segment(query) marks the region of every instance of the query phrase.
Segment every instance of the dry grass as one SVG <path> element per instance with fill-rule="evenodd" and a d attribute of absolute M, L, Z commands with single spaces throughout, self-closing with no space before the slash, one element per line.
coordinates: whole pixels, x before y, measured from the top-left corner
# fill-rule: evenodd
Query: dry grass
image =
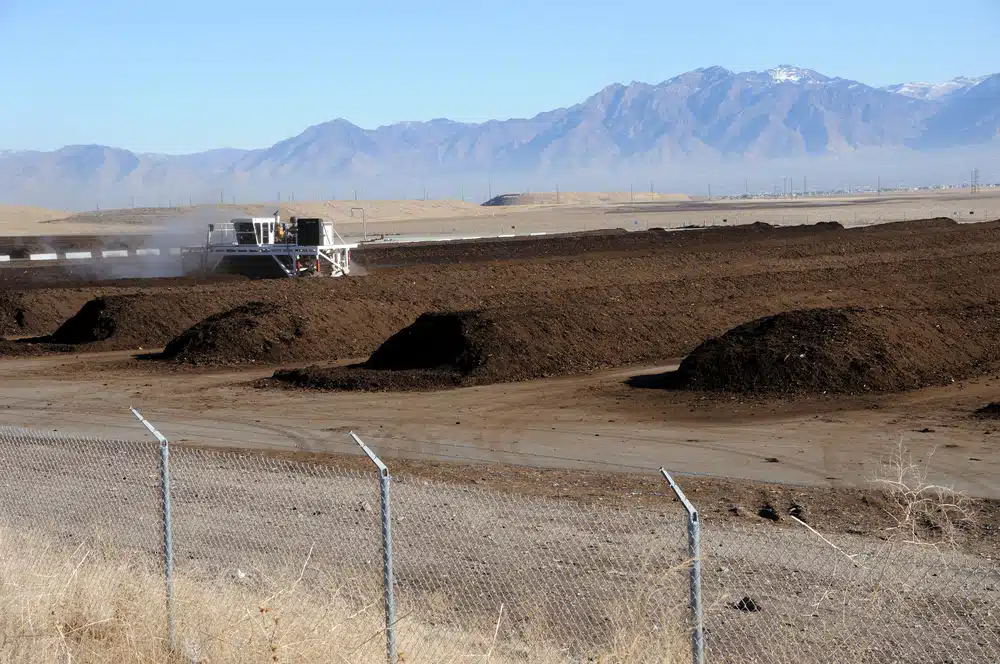
<path fill-rule="evenodd" d="M 932 483 L 929 479 L 929 467 L 934 451 L 930 452 L 922 465 L 914 461 L 912 453 L 900 442 L 875 472 L 872 483 L 883 491 L 890 506 L 888 513 L 895 524 L 888 529 L 889 540 L 934 546 L 954 547 L 962 527 L 975 521 L 975 503 L 969 496 L 951 487 Z"/>
<path fill-rule="evenodd" d="M 374 598 L 369 606 L 347 601 L 337 588 L 309 589 L 301 573 L 277 579 L 198 579 L 179 576 L 175 584 L 177 626 L 176 649 L 168 647 L 164 581 L 155 561 L 144 556 L 122 557 L 107 554 L 98 543 L 86 542 L 72 550 L 55 546 L 44 537 L 0 529 L 0 663 L 71 663 L 151 662 L 162 663 L 331 662 L 384 663 L 381 597 Z M 577 661 L 579 653 L 573 655 L 549 642 L 544 633 L 523 633 L 516 644 L 504 640 L 500 626 L 508 627 L 508 610 L 501 604 L 493 626 L 480 633 L 422 623 L 417 615 L 400 615 L 400 662 L 477 662 L 499 664 L 516 661 L 549 664 Z M 653 617 L 649 611 L 662 604 L 652 588 L 633 598 L 615 616 L 608 646 L 588 658 L 603 664 L 670 664 L 689 660 L 688 636 L 678 621 L 684 611 Z"/>

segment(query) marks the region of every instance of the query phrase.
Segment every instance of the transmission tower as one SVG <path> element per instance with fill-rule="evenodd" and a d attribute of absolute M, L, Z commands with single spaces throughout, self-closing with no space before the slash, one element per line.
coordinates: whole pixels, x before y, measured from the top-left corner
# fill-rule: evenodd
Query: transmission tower
<path fill-rule="evenodd" d="M 971 193 L 978 193 L 980 188 L 979 179 L 979 169 L 977 168 L 972 171 L 971 186 Z"/>

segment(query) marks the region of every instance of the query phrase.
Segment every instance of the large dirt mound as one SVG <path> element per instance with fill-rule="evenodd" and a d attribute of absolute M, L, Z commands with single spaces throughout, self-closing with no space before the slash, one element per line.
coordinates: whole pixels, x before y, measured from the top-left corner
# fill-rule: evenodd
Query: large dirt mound
<path fill-rule="evenodd" d="M 424 389 L 505 382 L 584 372 L 649 360 L 651 355 L 662 356 L 656 340 L 661 322 L 657 317 L 631 319 L 626 326 L 616 311 L 593 312 L 570 306 L 507 306 L 463 311 L 424 313 L 412 324 L 387 339 L 362 365 L 277 372 L 274 378 L 300 386 L 330 389 L 367 390 Z"/>
<path fill-rule="evenodd" d="M 842 393 L 894 392 L 946 383 L 975 374 L 997 362 L 998 323 L 995 306 L 946 311 L 843 308 L 797 310 L 766 317 L 735 327 L 721 336 L 705 341 L 687 356 L 669 382 L 674 388 L 752 394 Z"/>
<path fill-rule="evenodd" d="M 375 302 L 357 302 L 350 304 L 319 300 L 309 306 L 305 303 L 270 302 L 254 301 L 211 316 L 197 323 L 170 341 L 162 353 L 163 359 L 195 365 L 225 365 L 330 360 L 364 356 L 374 345 L 402 323 L 401 317 L 383 304 Z"/>
<path fill-rule="evenodd" d="M 0 336 L 21 336 L 50 334 L 69 315 L 79 307 L 81 301 L 86 298 L 73 294 L 54 294 L 43 292 L 29 292 L 8 291 L 0 293 Z"/>
<path fill-rule="evenodd" d="M 57 328 L 48 340 L 59 344 L 97 344 L 103 349 L 128 349 L 140 347 L 153 348 L 164 344 L 180 331 L 191 325 L 204 316 L 207 308 L 210 312 L 219 308 L 220 304 L 196 293 L 187 294 L 172 293 L 159 296 L 152 294 L 134 294 L 103 296 L 90 300 L 74 315 Z"/>

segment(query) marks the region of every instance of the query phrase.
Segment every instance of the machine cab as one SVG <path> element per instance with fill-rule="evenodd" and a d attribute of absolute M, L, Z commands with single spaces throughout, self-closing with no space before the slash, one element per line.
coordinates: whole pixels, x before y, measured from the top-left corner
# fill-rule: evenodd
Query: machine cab
<path fill-rule="evenodd" d="M 265 217 L 263 218 L 235 219 L 232 221 L 237 245 L 250 245 L 265 246 L 274 245 L 277 221 L 276 217 Z"/>

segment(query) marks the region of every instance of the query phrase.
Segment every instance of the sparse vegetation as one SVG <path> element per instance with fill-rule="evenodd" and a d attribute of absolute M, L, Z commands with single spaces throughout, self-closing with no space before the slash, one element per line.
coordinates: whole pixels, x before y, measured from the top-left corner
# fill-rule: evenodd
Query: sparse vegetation
<path fill-rule="evenodd" d="M 0 562 L 0 661 L 28 664 L 79 662 L 102 664 L 125 662 L 153 662 L 165 664 L 212 664 L 258 662 L 349 662 L 353 664 L 384 663 L 381 599 L 369 606 L 352 606 L 332 588 L 320 593 L 297 578 L 268 580 L 269 593 L 247 578 L 207 580 L 182 576 L 176 579 L 177 633 L 175 650 L 169 649 L 163 574 L 153 560 L 142 556 L 120 557 L 103 553 L 99 544 L 85 542 L 73 549 L 63 549 L 43 536 L 0 529 L 0 546 L 5 553 Z M 576 660 L 550 642 L 543 630 L 529 631 L 515 649 L 529 658 L 510 660 L 511 647 L 497 643 L 501 623 L 509 623 L 509 609 L 499 606 L 495 630 L 474 635 L 450 632 L 409 615 L 400 616 L 400 662 L 488 662 L 495 664 L 517 661 L 552 664 Z M 624 602 L 612 619 L 613 627 L 608 645 L 589 660 L 606 664 L 673 664 L 688 660 L 683 612 L 655 616 L 655 624 L 650 624 L 650 608 L 662 605 L 652 587 Z"/>
<path fill-rule="evenodd" d="M 974 501 L 967 495 L 951 487 L 935 484 L 929 481 L 929 467 L 932 450 L 922 465 L 914 461 L 912 454 L 900 441 L 894 450 L 882 463 L 873 478 L 873 483 L 884 491 L 890 506 L 887 512 L 896 524 L 887 529 L 891 540 L 938 546 L 954 546 L 962 528 L 974 523 L 976 510 Z"/>

